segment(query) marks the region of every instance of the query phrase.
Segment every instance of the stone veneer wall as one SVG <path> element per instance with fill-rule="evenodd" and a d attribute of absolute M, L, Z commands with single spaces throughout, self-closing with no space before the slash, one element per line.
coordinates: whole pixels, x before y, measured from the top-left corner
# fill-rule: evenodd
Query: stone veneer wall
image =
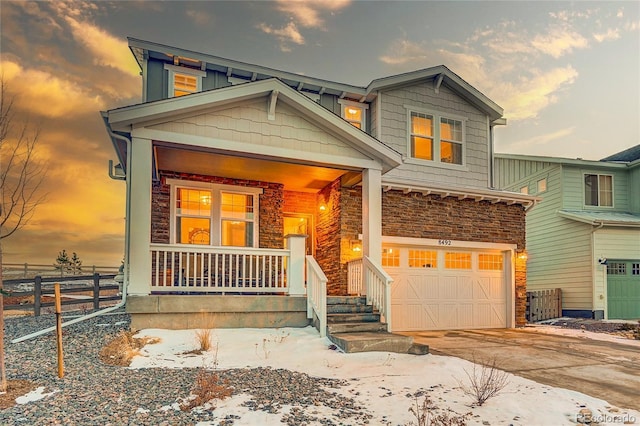
<path fill-rule="evenodd" d="M 341 260 L 341 246 L 339 237 L 341 224 L 341 204 L 340 179 L 337 180 L 328 185 L 318 193 L 318 206 L 325 206 L 324 210 L 319 211 L 316 229 L 316 237 L 317 241 L 316 250 L 316 260 L 328 279 L 327 288 L 328 295 L 339 295 L 346 291 L 346 285 L 342 284 L 340 258 Z"/>
<path fill-rule="evenodd" d="M 282 184 L 192 174 L 164 171 L 160 171 L 160 181 L 154 182 L 152 188 L 151 235 L 151 243 L 170 244 L 170 186 L 166 184 L 166 179 L 175 179 L 250 187 L 263 189 L 263 194 L 259 195 L 259 247 L 280 249 L 284 247 L 283 232 L 283 211 L 284 197 Z"/>
<path fill-rule="evenodd" d="M 317 194 L 313 193 L 290 191 L 284 190 L 284 198 L 283 211 L 286 213 L 296 213 L 309 214 L 314 216 L 318 213 L 317 204 Z"/>

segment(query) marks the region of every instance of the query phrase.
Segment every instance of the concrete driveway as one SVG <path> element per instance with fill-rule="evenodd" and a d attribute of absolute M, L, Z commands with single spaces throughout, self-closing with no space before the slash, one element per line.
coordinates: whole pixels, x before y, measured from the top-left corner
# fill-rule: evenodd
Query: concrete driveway
<path fill-rule="evenodd" d="M 431 354 L 453 356 L 469 360 L 490 359 L 495 355 L 498 359 L 500 368 L 513 374 L 552 386 L 574 390 L 606 401 L 621 408 L 640 410 L 640 347 L 587 339 L 544 334 L 521 329 L 491 329 L 493 330 L 435 331 L 400 333 L 414 337 L 415 342 L 429 345 Z"/>

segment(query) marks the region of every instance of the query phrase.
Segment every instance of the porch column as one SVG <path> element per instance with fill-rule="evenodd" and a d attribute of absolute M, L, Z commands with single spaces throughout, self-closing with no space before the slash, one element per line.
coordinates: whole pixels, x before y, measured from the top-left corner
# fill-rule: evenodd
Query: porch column
<path fill-rule="evenodd" d="M 379 265 L 381 264 L 382 240 L 381 213 L 382 195 L 381 174 L 381 170 L 377 169 L 365 169 L 362 174 L 362 218 L 363 240 L 363 254 Z"/>
<path fill-rule="evenodd" d="M 127 177 L 130 181 L 130 215 L 127 219 L 130 225 L 129 240 L 129 278 L 128 295 L 149 295 L 151 290 L 151 272 L 152 266 L 150 248 L 151 218 L 152 165 L 152 141 L 148 139 L 132 138 L 131 151 L 131 162 L 128 166 Z"/>
<path fill-rule="evenodd" d="M 305 274 L 306 246 L 305 241 L 307 237 L 306 235 L 294 234 L 290 234 L 284 237 L 287 239 L 286 247 L 290 250 L 290 253 L 287 270 L 287 279 L 289 290 L 289 295 L 294 296 L 306 295 L 305 284 Z"/>

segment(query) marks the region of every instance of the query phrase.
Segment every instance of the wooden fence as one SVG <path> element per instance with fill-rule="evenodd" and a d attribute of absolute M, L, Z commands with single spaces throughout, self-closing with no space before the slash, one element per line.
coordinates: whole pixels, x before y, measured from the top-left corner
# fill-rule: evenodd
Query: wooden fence
<path fill-rule="evenodd" d="M 116 294 L 120 287 L 116 284 L 100 285 L 100 280 L 113 280 L 115 275 L 102 275 L 96 274 L 88 276 L 64 277 L 64 285 L 70 281 L 93 280 L 93 285 L 69 285 L 61 289 L 63 306 L 81 304 L 90 305 L 95 309 L 99 309 L 101 303 L 121 300 L 121 295 Z M 36 275 L 35 279 L 27 279 L 5 280 L 4 284 L 8 287 L 12 285 L 33 282 L 33 291 L 23 292 L 11 292 L 5 297 L 9 300 L 15 300 L 17 303 L 3 305 L 5 310 L 33 310 L 35 316 L 40 316 L 42 308 L 55 306 L 53 298 L 53 283 L 63 281 L 58 278 L 44 278 Z M 82 293 L 82 295 L 69 298 L 68 294 Z"/>
<path fill-rule="evenodd" d="M 560 288 L 532 291 L 527 291 L 526 318 L 528 322 L 534 322 L 549 319 L 557 318 L 562 316 L 562 293 Z"/>
<path fill-rule="evenodd" d="M 40 264 L 18 263 L 3 263 L 2 266 L 3 275 L 6 280 L 10 280 L 20 278 L 30 278 L 33 280 L 36 276 L 47 277 L 66 277 L 79 276 L 79 274 L 74 274 L 73 271 L 62 269 L 56 269 L 53 264 Z M 109 266 L 83 265 L 81 273 L 85 277 L 87 273 L 94 274 L 98 273 L 107 274 L 117 274 L 118 270 L 118 266 Z"/>

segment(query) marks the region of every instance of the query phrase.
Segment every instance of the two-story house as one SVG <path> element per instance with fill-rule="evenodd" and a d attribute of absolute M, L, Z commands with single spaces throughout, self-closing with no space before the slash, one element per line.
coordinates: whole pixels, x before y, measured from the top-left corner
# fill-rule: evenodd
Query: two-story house
<path fill-rule="evenodd" d="M 539 196 L 543 199 L 527 216 L 527 248 L 528 252 L 527 287 L 532 290 L 540 289 L 561 288 L 563 315 L 601 319 L 640 319 L 640 145 L 631 148 L 598 161 L 562 158 L 501 154 L 495 156 L 496 177 L 497 187 Z"/>
<path fill-rule="evenodd" d="M 494 126 L 506 124 L 500 107 L 443 65 L 375 80 L 365 87 L 324 80 L 131 38 L 128 43 L 142 71 L 142 103 L 102 113 L 120 163 L 112 175 L 127 181 L 126 271 L 127 309 L 132 315 L 132 327 L 196 327 L 203 311 L 213 316 L 216 327 L 305 326 L 313 319 L 323 332 L 327 296 L 363 294 L 380 314 L 387 330 L 409 330 L 510 327 L 524 323 L 525 297 L 525 265 L 518 257 L 525 249 L 525 213 L 537 197 L 491 189 Z"/>

